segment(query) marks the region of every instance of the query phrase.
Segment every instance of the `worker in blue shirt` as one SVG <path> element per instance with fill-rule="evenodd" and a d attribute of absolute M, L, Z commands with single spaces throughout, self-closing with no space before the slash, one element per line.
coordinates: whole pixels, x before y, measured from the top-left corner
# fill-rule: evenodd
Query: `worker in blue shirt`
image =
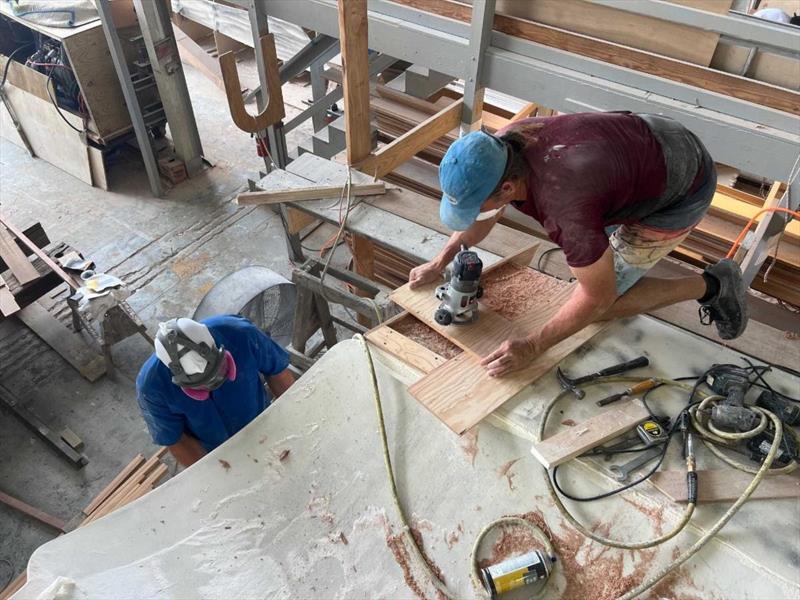
<path fill-rule="evenodd" d="M 222 314 L 199 322 L 186 318 L 173 319 L 160 324 L 155 342 L 155 352 L 142 366 L 136 381 L 138 401 L 151 436 L 156 444 L 167 446 L 181 465 L 189 466 L 234 435 L 262 412 L 271 403 L 261 378 L 263 376 L 272 396 L 277 398 L 293 384 L 294 378 L 288 367 L 288 354 L 267 335 L 244 317 Z"/>

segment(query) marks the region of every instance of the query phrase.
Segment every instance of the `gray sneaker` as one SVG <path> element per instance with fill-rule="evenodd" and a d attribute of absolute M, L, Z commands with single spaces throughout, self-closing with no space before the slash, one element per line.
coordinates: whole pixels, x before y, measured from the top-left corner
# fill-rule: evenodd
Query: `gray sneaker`
<path fill-rule="evenodd" d="M 715 278 L 719 283 L 719 289 L 715 297 L 702 304 L 699 309 L 701 323 L 705 325 L 715 324 L 721 338 L 727 340 L 739 337 L 745 330 L 748 320 L 748 308 L 746 296 L 746 290 L 739 265 L 731 259 L 722 259 L 717 263 L 706 268 L 704 272 Z"/>

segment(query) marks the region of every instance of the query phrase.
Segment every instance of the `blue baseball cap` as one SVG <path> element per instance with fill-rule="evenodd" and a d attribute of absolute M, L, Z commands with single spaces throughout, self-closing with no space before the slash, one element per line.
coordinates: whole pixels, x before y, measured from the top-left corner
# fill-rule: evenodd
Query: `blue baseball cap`
<path fill-rule="evenodd" d="M 439 179 L 443 195 L 440 206 L 440 220 L 449 228 L 456 231 L 465 231 L 476 221 L 482 205 L 489 197 L 499 183 L 505 171 L 507 160 L 507 150 L 505 144 L 498 138 L 483 131 L 475 131 L 461 137 L 450 146 L 442 160 L 439 169 Z"/>

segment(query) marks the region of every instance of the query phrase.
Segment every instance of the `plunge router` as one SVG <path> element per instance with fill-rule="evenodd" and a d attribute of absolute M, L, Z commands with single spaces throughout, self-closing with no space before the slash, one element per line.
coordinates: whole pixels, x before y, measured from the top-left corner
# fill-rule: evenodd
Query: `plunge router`
<path fill-rule="evenodd" d="M 480 278 L 482 271 L 482 262 L 476 252 L 470 250 L 464 245 L 456 255 L 449 269 L 449 282 L 436 287 L 435 297 L 442 301 L 434 315 L 435 321 L 442 325 L 473 323 L 478 317 L 478 305 L 477 300 L 482 296 L 483 290 L 480 285 Z"/>

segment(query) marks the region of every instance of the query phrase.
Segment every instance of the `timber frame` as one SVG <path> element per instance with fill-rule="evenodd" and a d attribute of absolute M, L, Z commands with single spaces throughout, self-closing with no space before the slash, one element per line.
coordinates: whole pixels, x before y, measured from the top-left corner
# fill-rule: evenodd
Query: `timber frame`
<path fill-rule="evenodd" d="M 495 0 L 474 0 L 472 8 L 446 0 L 369 0 L 324 0 L 283 1 L 278 0 L 230 0 L 234 4 L 248 8 L 256 41 L 265 32 L 266 14 L 315 30 L 318 34 L 340 39 L 343 61 L 348 164 L 380 178 L 450 127 L 474 128 L 481 116 L 482 90 L 486 87 L 565 112 L 619 110 L 654 112 L 677 119 L 694 132 L 719 162 L 777 181 L 786 180 L 800 154 L 800 96 L 798 92 L 603 41 L 494 12 Z M 458 107 L 449 107 L 379 151 L 371 152 L 368 102 L 369 50 L 465 79 L 465 96 Z M 800 32 L 736 13 L 717 15 L 656 0 L 637 0 L 624 9 L 675 23 L 688 23 L 747 45 L 798 58 Z M 746 281 L 751 282 L 778 241 L 787 221 L 783 213 L 770 213 L 746 243 L 747 252 L 742 262 Z M 359 273 L 369 277 L 371 243 L 354 238 L 353 248 Z M 795 180 L 774 204 L 795 209 L 800 205 L 800 181 Z M 274 141 L 284 152 L 272 153 L 285 156 L 285 141 Z M 624 61 L 612 57 L 625 51 Z M 607 0 L 588 0 L 608 5 Z"/>

